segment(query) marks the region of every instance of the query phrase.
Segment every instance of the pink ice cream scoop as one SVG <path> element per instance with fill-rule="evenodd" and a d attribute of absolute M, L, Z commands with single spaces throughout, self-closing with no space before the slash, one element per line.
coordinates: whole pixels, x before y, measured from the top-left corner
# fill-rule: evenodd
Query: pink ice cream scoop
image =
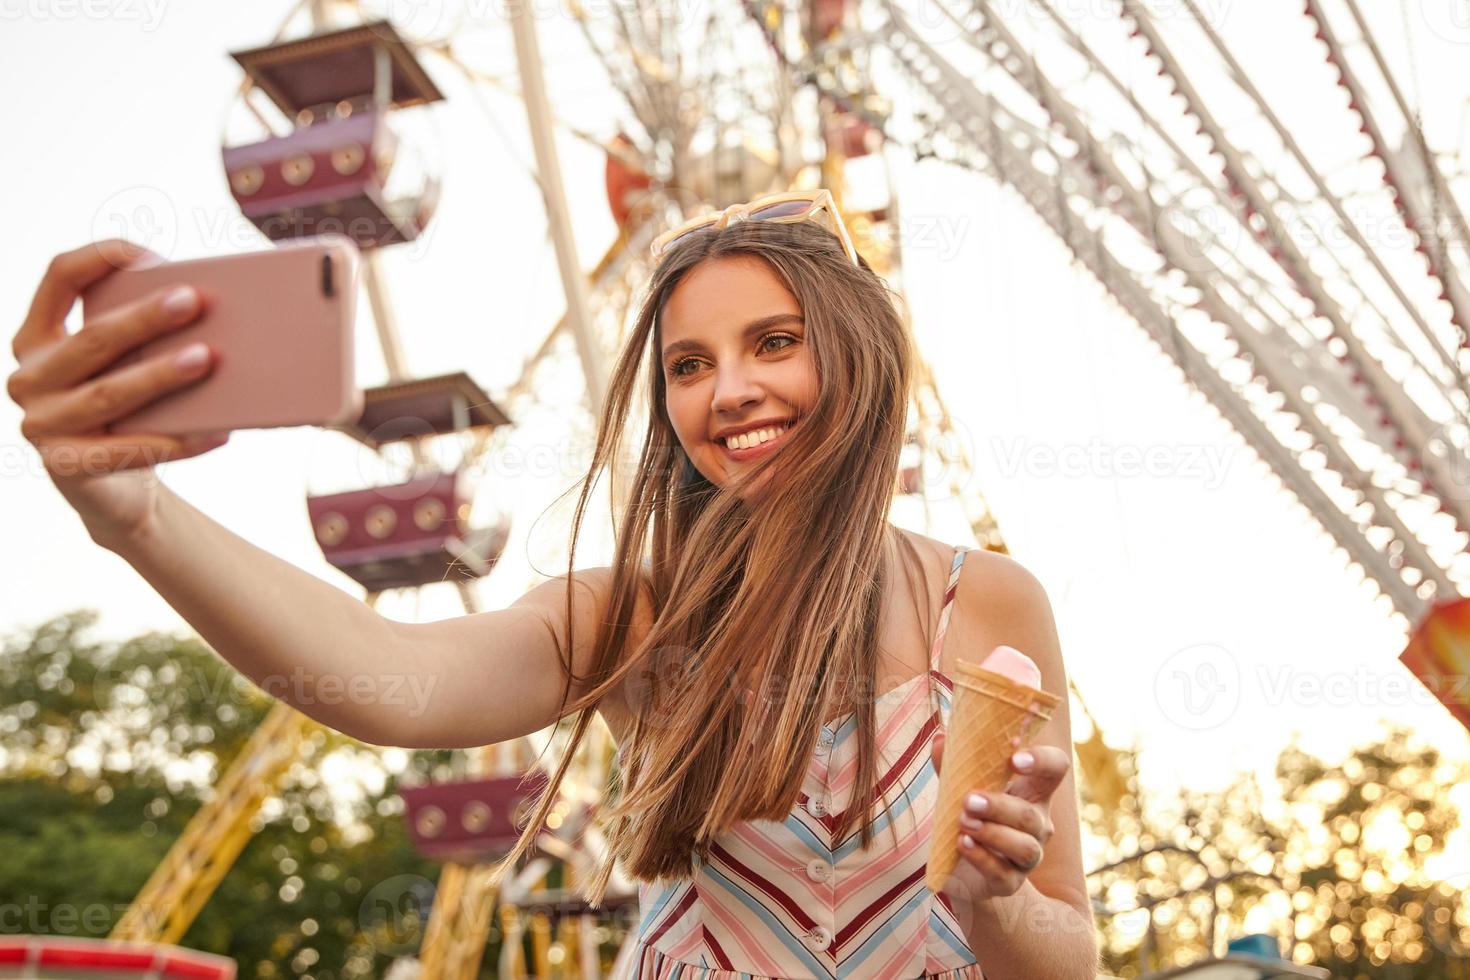
<path fill-rule="evenodd" d="M 1041 689 L 1041 674 L 1039 669 L 1031 658 L 1012 647 L 1002 645 L 997 647 L 978 665 L 983 669 L 997 673 L 1019 684 L 1036 689 Z"/>

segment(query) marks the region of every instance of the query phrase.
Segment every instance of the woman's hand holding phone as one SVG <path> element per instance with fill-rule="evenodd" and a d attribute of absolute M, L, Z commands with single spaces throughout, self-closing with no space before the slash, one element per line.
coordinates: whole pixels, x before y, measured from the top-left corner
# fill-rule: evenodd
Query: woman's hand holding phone
<path fill-rule="evenodd" d="M 19 367 L 7 380 L 7 393 L 24 410 L 20 433 L 36 447 L 52 481 L 81 517 L 93 539 L 102 544 L 134 534 L 150 518 L 157 496 L 156 463 L 198 456 L 225 443 L 227 431 L 186 437 L 146 433 L 108 434 L 105 426 L 164 396 L 197 383 L 211 373 L 212 351 L 202 345 L 191 361 L 184 353 L 150 356 L 123 367 L 113 367 L 117 359 L 154 338 L 190 326 L 202 309 L 198 294 L 181 283 L 100 316 L 75 333 L 68 333 L 63 322 L 83 290 L 119 269 L 157 255 L 128 241 L 114 239 L 95 242 L 54 257 L 34 294 L 29 311 L 11 345 Z"/>

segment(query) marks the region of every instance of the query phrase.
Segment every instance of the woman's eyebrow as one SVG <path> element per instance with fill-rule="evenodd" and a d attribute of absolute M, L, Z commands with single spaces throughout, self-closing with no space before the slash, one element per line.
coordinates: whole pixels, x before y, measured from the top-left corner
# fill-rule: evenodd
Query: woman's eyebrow
<path fill-rule="evenodd" d="M 773 326 L 790 322 L 805 323 L 799 314 L 786 312 L 769 315 L 750 322 L 742 329 L 742 337 L 748 337 L 755 333 Z M 693 340 L 680 340 L 669 344 L 663 350 L 662 357 L 667 359 L 670 355 L 687 351 L 701 349 L 702 345 Z"/>

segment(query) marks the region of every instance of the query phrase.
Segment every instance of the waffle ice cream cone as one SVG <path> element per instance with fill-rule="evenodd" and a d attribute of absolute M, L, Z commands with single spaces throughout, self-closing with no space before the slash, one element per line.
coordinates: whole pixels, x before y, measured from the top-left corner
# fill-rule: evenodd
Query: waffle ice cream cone
<path fill-rule="evenodd" d="M 1022 683 L 968 661 L 956 661 L 955 697 L 946 739 L 925 882 L 930 891 L 939 893 L 959 862 L 959 820 L 966 794 L 974 790 L 1001 792 L 1010 780 L 1010 756 L 1049 720 L 1060 696 Z"/>

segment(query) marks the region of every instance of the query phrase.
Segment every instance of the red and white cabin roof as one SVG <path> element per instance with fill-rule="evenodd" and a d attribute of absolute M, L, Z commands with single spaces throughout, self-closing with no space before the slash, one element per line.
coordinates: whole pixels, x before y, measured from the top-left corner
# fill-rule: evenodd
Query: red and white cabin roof
<path fill-rule="evenodd" d="M 66 937 L 0 935 L 0 978 L 26 978 L 30 980 L 235 980 L 238 965 L 227 957 L 173 946 Z"/>

